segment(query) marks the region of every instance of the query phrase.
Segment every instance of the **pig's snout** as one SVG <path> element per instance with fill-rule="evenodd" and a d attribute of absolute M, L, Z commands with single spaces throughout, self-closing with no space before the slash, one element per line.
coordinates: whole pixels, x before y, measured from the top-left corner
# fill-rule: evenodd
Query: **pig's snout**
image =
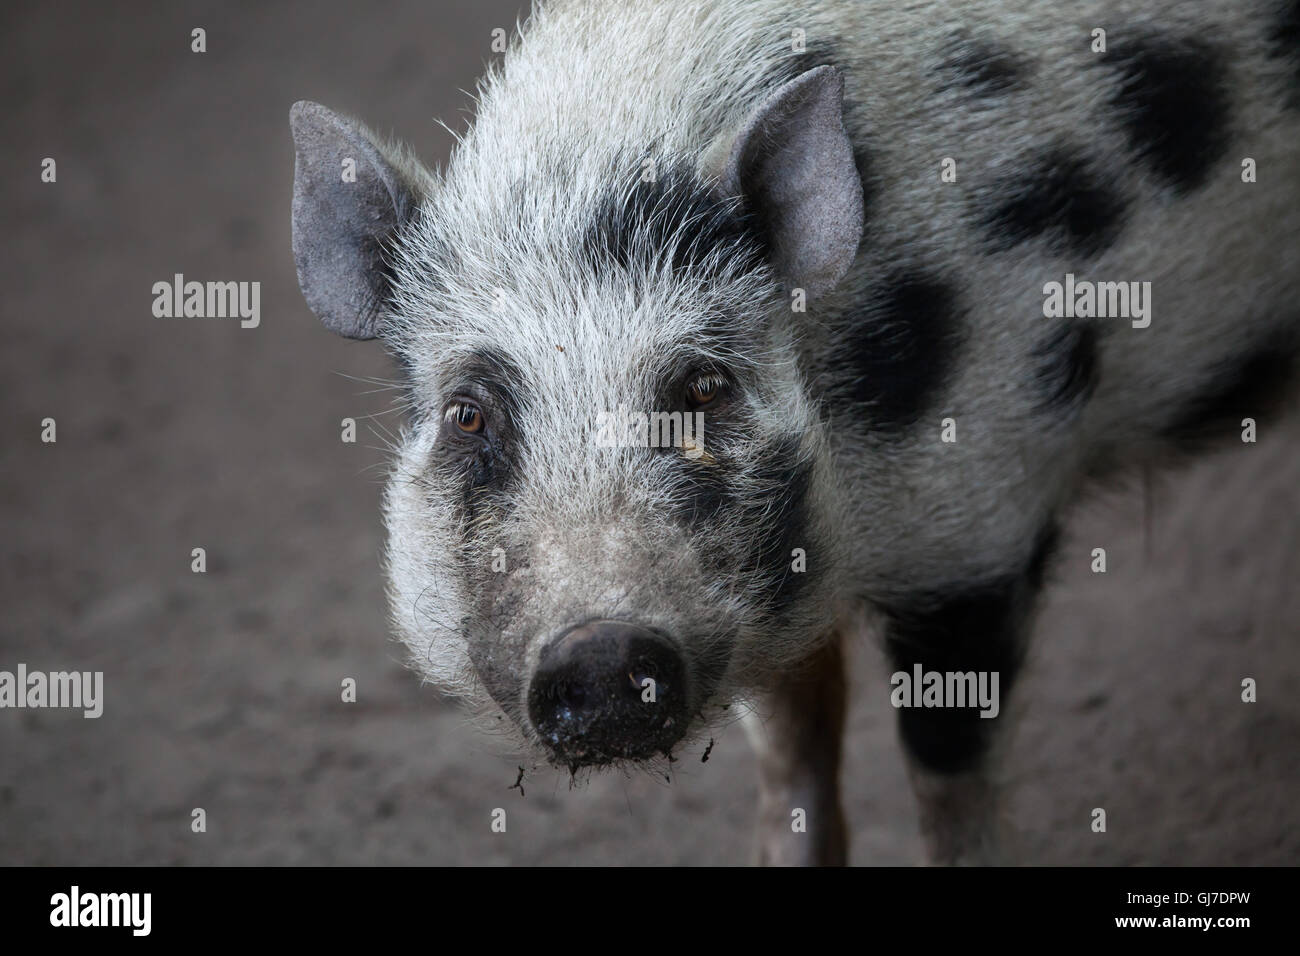
<path fill-rule="evenodd" d="M 575 767 L 608 763 L 618 759 L 644 759 L 670 750 L 687 728 L 686 670 L 681 656 L 669 640 L 650 629 L 620 621 L 596 620 L 571 628 L 543 649 L 528 692 L 528 711 L 535 729 L 557 761 Z"/>

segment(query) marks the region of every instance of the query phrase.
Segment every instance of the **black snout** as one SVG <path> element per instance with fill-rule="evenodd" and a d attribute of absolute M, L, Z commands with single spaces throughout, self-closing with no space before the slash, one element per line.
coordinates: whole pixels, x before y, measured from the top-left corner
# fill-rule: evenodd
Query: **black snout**
<path fill-rule="evenodd" d="M 608 763 L 618 759 L 641 759 L 668 752 L 687 730 L 685 665 L 672 643 L 649 629 L 618 621 L 600 619 L 570 629 L 542 650 L 528 693 L 529 716 L 537 732 L 559 761 L 574 767 Z"/>

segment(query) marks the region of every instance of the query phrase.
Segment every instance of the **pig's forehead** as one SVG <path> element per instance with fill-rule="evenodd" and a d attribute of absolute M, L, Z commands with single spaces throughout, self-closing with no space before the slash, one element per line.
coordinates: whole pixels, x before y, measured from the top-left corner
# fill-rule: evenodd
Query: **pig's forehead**
<path fill-rule="evenodd" d="M 453 172 L 427 197 L 398 240 L 392 267 L 399 295 L 398 310 L 457 313 L 456 305 L 530 305 L 538 315 L 562 314 L 566 307 L 589 301 L 626 310 L 627 300 L 671 296 L 694 285 L 716 285 L 760 267 L 765 259 L 760 226 L 737 197 L 725 197 L 684 158 L 659 157 L 638 161 L 635 154 L 617 153 L 598 172 L 561 163 L 511 178 L 490 181 Z"/>
<path fill-rule="evenodd" d="M 753 351 L 752 333 L 761 325 L 772 287 L 757 229 L 736 202 L 722 199 L 688 167 L 663 163 L 652 180 L 611 176 L 607 187 L 563 203 L 519 184 L 478 198 L 477 216 L 448 199 L 430 203 L 402 240 L 395 261 L 396 292 L 390 318 L 394 338 L 412 370 L 435 382 L 444 381 L 474 356 L 494 354 L 541 389 L 551 382 L 569 388 L 577 380 L 590 389 L 609 379 L 621 388 L 662 368 L 697 360 L 727 361 Z"/>

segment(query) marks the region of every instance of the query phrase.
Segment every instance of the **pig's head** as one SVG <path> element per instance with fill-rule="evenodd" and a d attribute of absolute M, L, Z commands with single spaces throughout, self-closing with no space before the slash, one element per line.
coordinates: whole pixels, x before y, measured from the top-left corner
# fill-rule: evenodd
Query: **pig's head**
<path fill-rule="evenodd" d="M 300 283 L 309 304 L 330 329 L 353 338 L 383 337 L 408 374 L 410 412 L 386 495 L 392 617 L 417 669 L 438 685 L 494 705 L 552 762 L 572 768 L 664 755 L 726 702 L 761 688 L 807 655 L 832 622 L 837 557 L 826 440 L 800 370 L 794 341 L 806 316 L 790 307 L 795 287 L 815 298 L 840 280 L 853 258 L 862 226 L 862 191 L 840 118 L 840 77 L 825 67 L 790 80 L 699 155 L 579 142 L 558 144 L 518 119 L 511 128 L 488 110 L 439 177 L 319 105 L 299 103 L 291 115 L 297 152 L 293 236 Z M 639 414 L 650 427 L 624 427 Z"/>

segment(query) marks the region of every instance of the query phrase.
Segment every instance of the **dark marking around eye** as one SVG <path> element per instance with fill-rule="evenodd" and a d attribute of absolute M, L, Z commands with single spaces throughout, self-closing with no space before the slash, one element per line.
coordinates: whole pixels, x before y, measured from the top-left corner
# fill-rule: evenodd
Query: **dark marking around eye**
<path fill-rule="evenodd" d="M 1130 39 L 1117 36 L 1103 62 L 1119 74 L 1111 103 L 1120 111 L 1124 128 L 1132 147 L 1168 185 L 1184 194 L 1205 182 L 1212 168 L 1227 149 L 1229 105 L 1224 58 L 1207 42 L 1194 38 L 1145 37 Z"/>
<path fill-rule="evenodd" d="M 519 368 L 508 356 L 494 348 L 482 347 L 466 357 L 461 363 L 449 394 L 472 397 L 480 407 L 482 426 L 476 431 L 464 431 L 458 424 L 465 403 L 453 402 L 444 412 L 440 426 L 443 430 L 433 450 L 430 464 L 441 478 L 443 488 L 453 488 L 460 507 L 462 533 L 470 536 L 473 523 L 488 511 L 504 516 L 513 509 L 515 475 L 512 466 L 519 438 L 515 430 L 522 392 L 526 385 Z"/>
<path fill-rule="evenodd" d="M 990 247 L 996 251 L 1003 251 L 1028 240 L 1045 237 L 1054 251 L 1093 256 L 1107 248 L 1117 237 L 1125 211 L 1124 203 L 1113 186 L 1101 177 L 1085 162 L 1063 147 L 1052 151 L 1030 166 L 1028 173 L 1005 177 L 978 199 L 977 215 Z"/>
<path fill-rule="evenodd" d="M 462 378 L 490 394 L 493 400 L 509 418 L 518 414 L 521 391 L 525 385 L 522 372 L 517 364 L 503 353 L 493 348 L 483 347 L 476 350 L 464 363 L 460 371 Z"/>
<path fill-rule="evenodd" d="M 1068 418 L 1077 414 L 1086 404 L 1097 386 L 1099 373 L 1098 331 L 1095 325 L 1079 322 L 1063 324 L 1056 329 L 1034 350 L 1035 364 L 1033 386 L 1039 397 L 1039 407 L 1055 415 Z"/>
<path fill-rule="evenodd" d="M 912 271 L 891 278 L 868 300 L 865 310 L 856 316 L 841 343 L 830 397 L 838 404 L 850 404 L 850 416 L 863 416 L 875 432 L 896 436 L 912 426 L 928 411 L 953 368 L 961 334 L 960 311 L 953 285 L 925 271 Z"/>

